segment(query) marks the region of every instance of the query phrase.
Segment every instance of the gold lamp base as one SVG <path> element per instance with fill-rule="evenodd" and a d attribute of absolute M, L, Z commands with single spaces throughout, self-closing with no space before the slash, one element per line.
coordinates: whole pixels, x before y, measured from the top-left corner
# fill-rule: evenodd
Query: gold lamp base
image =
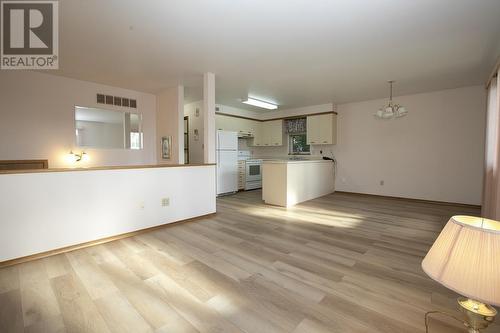
<path fill-rule="evenodd" d="M 497 313 L 496 309 L 489 305 L 475 300 L 463 297 L 458 298 L 458 303 L 460 307 L 461 312 L 465 315 L 466 319 L 465 324 L 469 331 L 469 333 L 479 333 L 483 329 L 487 328 L 494 320 Z"/>

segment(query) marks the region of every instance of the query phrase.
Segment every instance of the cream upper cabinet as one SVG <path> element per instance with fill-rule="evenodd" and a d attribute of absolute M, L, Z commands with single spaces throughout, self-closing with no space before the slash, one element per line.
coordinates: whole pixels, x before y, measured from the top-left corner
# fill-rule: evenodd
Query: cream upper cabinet
<path fill-rule="evenodd" d="M 273 120 L 275 121 L 270 121 L 266 122 L 268 127 L 268 142 L 270 146 L 280 146 L 284 143 L 282 142 L 283 132 L 283 121 L 281 120 Z"/>
<path fill-rule="evenodd" d="M 280 146 L 283 144 L 282 139 L 283 128 L 282 124 L 282 120 L 275 120 L 271 121 L 266 121 L 262 123 L 261 132 L 262 146 Z"/>
<path fill-rule="evenodd" d="M 241 118 L 216 114 L 216 129 L 232 131 L 251 133 L 254 139 L 250 142 L 252 146 L 279 146 L 283 145 L 283 122 L 282 120 L 264 121 L 265 122 Z"/>
<path fill-rule="evenodd" d="M 264 146 L 263 131 L 263 123 L 261 122 L 255 122 L 257 123 L 256 128 L 253 134 L 254 136 L 254 137 L 251 143 L 252 146 Z"/>
<path fill-rule="evenodd" d="M 328 114 L 308 116 L 307 119 L 307 144 L 336 144 L 337 128 L 337 115 L 333 113 Z"/>
<path fill-rule="evenodd" d="M 217 114 L 215 115 L 216 123 L 216 129 L 241 132 L 250 133 L 254 136 L 259 130 L 260 125 L 258 121 L 247 119 Z"/>
<path fill-rule="evenodd" d="M 283 145 L 283 141 L 282 137 L 283 129 L 282 120 L 276 120 L 270 121 L 259 122 L 259 126 L 254 133 L 253 146 L 279 146 Z"/>

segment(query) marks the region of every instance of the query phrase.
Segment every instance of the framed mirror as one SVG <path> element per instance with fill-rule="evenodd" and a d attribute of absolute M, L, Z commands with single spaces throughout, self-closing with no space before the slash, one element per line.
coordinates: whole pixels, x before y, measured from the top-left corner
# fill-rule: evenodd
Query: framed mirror
<path fill-rule="evenodd" d="M 75 125 L 76 145 L 79 147 L 90 148 L 113 149 L 130 149 L 135 150 L 143 148 L 142 115 L 138 113 L 134 113 L 76 106 L 75 109 Z"/>

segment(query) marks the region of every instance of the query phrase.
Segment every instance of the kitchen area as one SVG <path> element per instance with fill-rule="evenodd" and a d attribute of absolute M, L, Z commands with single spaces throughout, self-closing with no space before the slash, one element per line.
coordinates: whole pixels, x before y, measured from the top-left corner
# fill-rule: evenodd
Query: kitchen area
<path fill-rule="evenodd" d="M 328 104 L 296 109 L 263 111 L 259 113 L 217 103 L 215 110 L 215 137 L 217 172 L 217 196 L 233 195 L 241 191 L 262 191 L 262 199 L 267 204 L 286 207 L 334 192 L 336 164 L 333 152 L 337 141 L 337 115 L 334 104 Z M 185 159 L 186 163 L 195 164 L 203 163 L 204 143 L 202 101 L 186 103 L 184 107 Z"/>
<path fill-rule="evenodd" d="M 223 113 L 220 106 L 216 118 L 217 196 L 230 195 L 242 191 L 262 189 L 262 199 L 267 204 L 287 207 L 334 192 L 336 163 L 331 148 L 336 143 L 337 129 L 337 115 L 334 111 L 265 120 Z"/>

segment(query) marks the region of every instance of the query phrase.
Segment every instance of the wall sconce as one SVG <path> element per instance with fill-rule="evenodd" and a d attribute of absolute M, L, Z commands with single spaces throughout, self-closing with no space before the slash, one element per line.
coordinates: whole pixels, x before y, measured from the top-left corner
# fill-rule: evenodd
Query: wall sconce
<path fill-rule="evenodd" d="M 68 160 L 73 163 L 80 162 L 80 161 L 84 162 L 88 162 L 90 159 L 89 155 L 86 153 L 82 151 L 80 154 L 74 153 L 72 152 L 74 151 L 70 151 L 70 152 L 68 155 Z"/>

